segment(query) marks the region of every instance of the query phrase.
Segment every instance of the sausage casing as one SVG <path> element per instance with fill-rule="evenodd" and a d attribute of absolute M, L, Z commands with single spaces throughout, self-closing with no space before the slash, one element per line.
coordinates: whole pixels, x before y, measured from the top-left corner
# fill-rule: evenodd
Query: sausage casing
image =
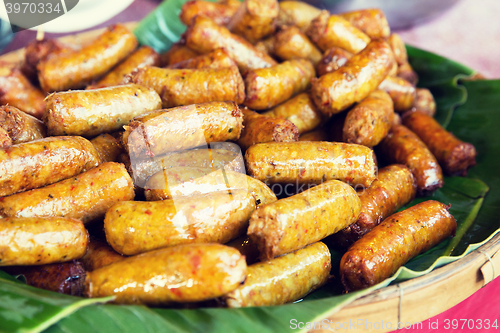
<path fill-rule="evenodd" d="M 275 29 L 275 20 L 277 19 L 279 12 L 278 0 L 244 0 L 243 2 L 228 22 L 227 26 L 230 31 L 245 38 L 252 43 L 254 43 L 267 36 L 273 33 Z"/>
<path fill-rule="evenodd" d="M 343 229 L 356 221 L 360 213 L 361 207 L 360 199 L 352 187 L 342 181 L 331 180 L 290 197 L 268 204 L 261 206 L 252 214 L 247 234 L 257 245 L 261 254 L 261 258 L 265 260 L 299 249 L 307 245 L 318 241 L 330 235 Z"/>
<path fill-rule="evenodd" d="M 392 51 L 387 43 L 382 40 L 377 40 L 372 42 L 362 51 L 351 58 L 344 66 L 340 67 L 337 71 L 324 75 L 317 79 L 313 79 L 311 92 L 311 96 L 318 108 L 325 114 L 330 116 L 344 110 L 354 103 L 362 100 L 375 90 L 386 77 L 394 61 Z"/>
<path fill-rule="evenodd" d="M 117 162 L 119 157 L 124 151 L 120 141 L 111 135 L 109 134 L 102 134 L 91 140 L 91 142 L 97 151 L 100 157 L 102 162 Z"/>
<path fill-rule="evenodd" d="M 418 193 L 423 195 L 430 193 L 444 185 L 442 170 L 436 159 L 425 144 L 420 140 L 418 136 L 406 127 L 402 125 L 396 125 L 392 127 L 391 131 L 379 145 L 380 151 L 390 163 L 398 163 L 406 165 L 412 172 L 416 180 Z"/>
<path fill-rule="evenodd" d="M 369 188 L 358 191 L 361 202 L 361 212 L 356 222 L 332 236 L 336 245 L 343 248 L 347 248 L 383 221 L 387 217 L 409 202 L 413 200 L 416 194 L 416 185 L 411 171 L 405 166 L 396 164 L 385 167 L 379 170 L 378 177 Z"/>
<path fill-rule="evenodd" d="M 75 52 L 66 52 L 49 56 L 41 61 L 37 66 L 40 85 L 44 91 L 49 92 L 80 88 L 105 74 L 137 47 L 137 41 L 133 33 L 121 24 L 117 24 L 110 27 L 92 43 Z"/>
<path fill-rule="evenodd" d="M 411 109 L 414 104 L 416 97 L 416 88 L 409 82 L 403 78 L 387 76 L 387 78 L 379 85 L 379 89 L 384 91 L 388 93 L 392 99 L 394 104 L 394 111 L 401 112 Z"/>
<path fill-rule="evenodd" d="M 69 45 L 61 43 L 58 39 L 44 39 L 40 40 L 36 39 L 28 43 L 24 49 L 25 53 L 24 62 L 21 68 L 22 73 L 29 79 L 33 82 L 38 82 L 37 67 L 38 63 L 43 59 L 49 55 L 61 52 L 69 51 L 72 49 Z"/>
<path fill-rule="evenodd" d="M 351 246 L 341 259 L 340 270 L 342 282 L 348 291 L 366 288 L 381 282 L 393 274 L 408 261 L 419 254 L 428 250 L 448 237 L 454 235 L 457 225 L 455 219 L 448 211 L 448 207 L 440 202 L 429 200 L 416 205 L 389 217 Z"/>
<path fill-rule="evenodd" d="M 0 128 L 0 148 L 4 148 L 12 146 L 12 141 L 7 131 L 1 127 Z"/>
<path fill-rule="evenodd" d="M 245 97 L 244 84 L 241 75 L 236 67 L 213 69 L 214 68 L 196 69 L 170 69 L 154 67 L 146 67 L 138 70 L 132 77 L 133 82 L 153 89 L 161 96 L 163 108 L 167 108 L 192 104 L 219 101 L 233 101 L 240 105 L 244 101 Z"/>
<path fill-rule="evenodd" d="M 17 144 L 31 141 L 44 138 L 46 134 L 45 124 L 36 118 L 12 106 L 0 106 L 0 125 L 8 134 L 12 141 L 12 144 Z"/>
<path fill-rule="evenodd" d="M 302 134 L 299 138 L 299 141 L 330 141 L 330 138 L 326 131 L 322 128 L 321 128 L 316 129 L 316 130 Z"/>
<path fill-rule="evenodd" d="M 169 66 L 167 68 L 178 69 L 196 69 L 211 68 L 215 69 L 226 68 L 237 66 L 236 62 L 229 56 L 228 52 L 224 49 L 217 49 L 212 52 L 182 61 Z"/>
<path fill-rule="evenodd" d="M 40 265 L 67 261 L 80 258 L 85 254 L 88 243 L 88 233 L 81 221 L 69 218 L 49 217 L 51 218 L 4 218 L 0 219 L 0 266 L 27 265 Z"/>
<path fill-rule="evenodd" d="M 247 272 L 247 267 L 244 258 L 236 249 L 218 244 L 190 244 L 172 247 L 149 252 L 126 259 L 87 273 L 86 286 L 86 296 L 94 298 L 115 295 L 114 302 L 125 304 L 165 305 L 174 302 L 196 302 L 219 297 L 237 288 L 245 279 Z"/>
<path fill-rule="evenodd" d="M 323 56 L 320 51 L 298 27 L 294 26 L 290 26 L 288 27 L 283 27 L 274 37 L 274 47 L 273 45 L 274 54 L 284 60 L 288 60 L 304 58 L 310 60 L 316 66 Z"/>
<path fill-rule="evenodd" d="M 311 23 L 321 12 L 321 10 L 304 2 L 300 1 L 280 1 L 279 4 L 280 9 L 277 21 L 277 26 L 296 26 L 303 32 L 305 32 Z"/>
<path fill-rule="evenodd" d="M 254 145 L 247 150 L 245 157 L 248 174 L 264 182 L 279 183 L 319 184 L 327 180 L 337 179 L 355 185 L 361 185 L 368 187 L 376 179 L 374 155 L 370 148 L 360 145 L 341 143 L 300 141 L 289 143 L 265 143 Z"/>
<path fill-rule="evenodd" d="M 335 71 L 346 64 L 348 60 L 352 58 L 353 55 L 349 52 L 337 47 L 333 47 L 324 52 L 322 58 L 316 67 L 318 77 Z"/>
<path fill-rule="evenodd" d="M 238 139 L 242 130 L 243 115 L 238 106 L 233 102 L 210 102 L 151 112 L 143 116 L 138 117 L 131 121 L 125 132 L 124 142 L 132 158 L 154 157 L 169 152 L 182 150 L 197 147 L 212 142 L 219 142 Z"/>
<path fill-rule="evenodd" d="M 276 61 L 266 54 L 257 50 L 255 47 L 243 38 L 230 32 L 226 27 L 219 26 L 213 21 L 208 18 L 200 16 L 196 16 L 186 32 L 185 37 L 187 46 L 196 51 L 202 53 L 207 53 L 219 48 L 224 48 L 235 61 L 242 72 L 246 70 L 262 68 L 268 67 L 276 65 Z"/>
<path fill-rule="evenodd" d="M 387 38 L 391 35 L 389 24 L 386 17 L 384 13 L 381 9 L 375 8 L 373 9 L 366 9 L 347 12 L 340 14 L 339 15 L 348 21 L 354 26 L 365 33 L 370 39 Z"/>
<path fill-rule="evenodd" d="M 240 147 L 244 150 L 257 143 L 274 142 L 293 142 L 298 140 L 299 131 L 293 123 L 286 119 L 276 118 L 261 114 L 245 108 L 243 110 L 244 119 L 243 124 L 243 129 L 240 137 L 237 142 Z"/>
<path fill-rule="evenodd" d="M 189 26 L 192 22 L 195 16 L 204 16 L 209 18 L 219 25 L 226 25 L 236 12 L 240 6 L 241 2 L 237 0 L 229 0 L 215 2 L 195 0 L 193 1 L 188 1 L 182 5 L 181 12 L 179 15 L 180 19 L 185 25 Z"/>
<path fill-rule="evenodd" d="M 427 146 L 432 153 L 436 158 L 445 172 L 451 175 L 466 175 L 468 168 L 476 164 L 475 158 L 477 154 L 475 147 L 471 144 L 462 141 L 457 138 L 451 133 L 447 131 L 432 117 L 418 111 L 406 113 L 403 117 L 403 123 L 419 137 Z"/>
<path fill-rule="evenodd" d="M 388 39 L 388 42 L 392 49 L 393 50 L 395 59 L 398 65 L 400 66 L 405 64 L 408 63 L 408 57 L 406 47 L 404 42 L 401 38 L 398 33 L 392 33 Z"/>
<path fill-rule="evenodd" d="M 432 94 L 428 89 L 422 88 L 416 88 L 416 98 L 413 107 L 414 110 L 424 113 L 432 117 L 436 114 L 436 103 Z"/>
<path fill-rule="evenodd" d="M 79 219 L 84 223 L 89 223 L 101 219 L 109 208 L 118 201 L 133 200 L 134 196 L 134 188 L 132 180 L 122 164 L 109 162 L 79 175 L 45 187 L 2 198 L 0 202 L 0 216 L 9 217 L 40 217 L 61 216 Z"/>
<path fill-rule="evenodd" d="M 29 142 L 19 144 L 6 148 L 0 149 L 0 196 L 4 196 L 36 188 L 57 182 L 64 179 L 69 178 L 91 169 L 100 164 L 100 159 L 99 155 L 92 144 L 87 140 L 81 137 L 50 137 Z"/>
<path fill-rule="evenodd" d="M 161 54 L 160 57 L 161 67 L 170 66 L 182 61 L 188 60 L 195 57 L 199 55 L 198 53 L 192 50 L 186 46 L 180 43 L 176 43 L 166 52 Z"/>
<path fill-rule="evenodd" d="M 298 299 L 325 284 L 330 276 L 331 264 L 330 253 L 327 246 L 321 242 L 317 242 L 304 248 L 277 258 L 264 262 L 254 264 L 248 267 L 248 274 L 247 278 L 243 284 L 235 290 L 222 297 L 228 307 L 232 308 L 254 306 L 267 306 L 284 304 Z"/>
<path fill-rule="evenodd" d="M 47 110 L 44 117 L 49 135 L 80 135 L 91 137 L 104 133 L 119 130 L 132 119 L 137 116 L 152 110 L 161 109 L 161 100 L 156 92 L 143 86 L 132 84 L 91 90 L 60 92 L 50 95 L 47 100 Z"/>
<path fill-rule="evenodd" d="M 393 102 L 388 94 L 380 90 L 376 90 L 366 98 L 356 105 L 348 112 L 344 123 L 343 132 L 343 142 L 360 144 L 370 147 L 376 146 L 389 132 L 392 125 L 394 115 Z"/>
<path fill-rule="evenodd" d="M 417 85 L 418 81 L 418 75 L 413 69 L 411 65 L 408 62 L 404 64 L 399 66 L 398 69 L 397 76 L 404 79 L 409 82 L 415 86 Z"/>
<path fill-rule="evenodd" d="M 81 259 L 81 261 L 86 271 L 92 271 L 110 264 L 121 260 L 126 258 L 112 249 L 107 243 L 91 238 L 89 244 L 87 252 L 85 254 Z"/>
<path fill-rule="evenodd" d="M 297 59 L 284 62 L 275 66 L 248 71 L 245 78 L 246 94 L 245 105 L 251 109 L 262 110 L 271 108 L 287 100 L 295 95 L 308 89 L 312 78 L 315 77 L 315 71 L 311 62 L 304 59 Z"/>
<path fill-rule="evenodd" d="M 190 243 L 224 243 L 243 234 L 247 228 L 250 215 L 255 209 L 255 199 L 250 192 L 239 190 L 212 193 L 191 197 L 178 197 L 173 200 L 153 201 L 145 202 L 131 201 L 119 203 L 110 208 L 105 217 L 104 227 L 108 243 L 119 253 L 126 255 L 134 255 L 160 248 Z"/>

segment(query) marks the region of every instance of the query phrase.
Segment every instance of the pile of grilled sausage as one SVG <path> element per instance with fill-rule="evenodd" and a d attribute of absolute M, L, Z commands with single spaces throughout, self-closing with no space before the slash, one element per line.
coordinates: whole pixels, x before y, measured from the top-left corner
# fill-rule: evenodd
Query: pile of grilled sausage
<path fill-rule="evenodd" d="M 156 305 L 215 304 L 231 307 L 277 305 L 297 300 L 328 282 L 342 284 L 347 292 L 372 286 L 393 275 L 402 264 L 456 233 L 456 222 L 445 203 L 429 200 L 395 213 L 417 196 L 425 196 L 443 186 L 443 174 L 464 175 L 475 163 L 476 149 L 445 130 L 433 117 L 437 107 L 429 90 L 416 88 L 418 78 L 409 63 L 404 43 L 389 27 L 383 12 L 375 8 L 333 15 L 298 1 L 254 0 L 190 1 L 184 3 L 180 17 L 188 28 L 181 41 L 161 56 L 148 46 L 137 47 L 136 37 L 121 24 L 110 27 L 89 45 L 71 45 L 48 39 L 34 41 L 27 46 L 23 65 L 0 63 L 0 212 L 0 267 L 11 274 L 24 275 L 29 285 L 65 293 L 93 297 L 114 296 L 115 303 Z M 340 267 L 332 267 L 329 249 L 322 241 L 344 252 Z"/>

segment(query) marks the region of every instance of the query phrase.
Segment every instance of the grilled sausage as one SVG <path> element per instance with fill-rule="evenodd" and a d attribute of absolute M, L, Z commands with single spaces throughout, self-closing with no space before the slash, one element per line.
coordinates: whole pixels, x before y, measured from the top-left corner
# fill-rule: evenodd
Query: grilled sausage
<path fill-rule="evenodd" d="M 429 116 L 433 117 L 436 112 L 436 103 L 432 94 L 428 89 L 424 88 L 416 88 L 416 98 L 412 109 L 423 113 Z"/>
<path fill-rule="evenodd" d="M 117 162 L 119 157 L 124 151 L 120 141 L 111 135 L 107 134 L 102 134 L 91 140 L 91 142 L 100 156 L 102 162 Z"/>
<path fill-rule="evenodd" d="M 21 68 L 22 73 L 32 82 L 37 83 L 38 81 L 37 66 L 40 61 L 45 58 L 51 54 L 54 54 L 67 51 L 71 51 L 73 48 L 68 45 L 62 43 L 56 39 L 44 39 L 40 40 L 36 39 L 28 43 L 25 48 L 24 62 Z"/>
<path fill-rule="evenodd" d="M 272 67 L 253 70 L 248 71 L 245 78 L 246 95 L 245 104 L 249 108 L 257 110 L 262 110 L 271 108 L 308 89 L 312 78 L 315 77 L 315 71 L 311 62 L 304 59 L 297 59 L 284 62 Z"/>
<path fill-rule="evenodd" d="M 49 135 L 80 135 L 90 137 L 104 133 L 119 130 L 133 118 L 148 111 L 161 109 L 161 99 L 155 91 L 139 85 L 130 84 L 121 86 L 110 87 L 93 90 L 71 91 L 55 93 L 49 96 L 47 100 L 47 110 L 44 117 Z"/>
<path fill-rule="evenodd" d="M 152 112 L 136 118 L 125 128 L 124 143 L 132 158 L 144 158 L 157 156 L 165 153 L 197 147 L 212 142 L 219 142 L 238 139 L 242 130 L 243 115 L 238 106 L 233 102 L 211 102 L 180 107 Z"/>
<path fill-rule="evenodd" d="M 237 66 L 236 62 L 231 58 L 225 49 L 217 49 L 212 52 L 182 61 L 169 66 L 167 67 L 174 69 L 196 69 L 211 68 L 215 69 L 226 68 Z"/>
<path fill-rule="evenodd" d="M 188 26 L 191 24 L 195 16 L 204 16 L 209 18 L 219 25 L 226 25 L 241 5 L 241 2 L 237 0 L 228 0 L 215 2 L 195 0 L 188 1 L 182 5 L 181 12 L 179 16 L 181 21 Z"/>
<path fill-rule="evenodd" d="M 107 243 L 91 238 L 89 244 L 87 252 L 85 254 L 81 259 L 81 261 L 86 271 L 92 271 L 105 266 L 124 259 L 125 257 L 113 250 Z"/>
<path fill-rule="evenodd" d="M 0 217 L 40 217 L 61 216 L 79 219 L 86 224 L 93 222 L 102 218 L 108 209 L 117 202 L 127 200 L 134 200 L 134 187 L 131 179 L 123 165 L 118 163 L 108 162 L 75 177 L 41 188 L 2 198 L 0 202 Z"/>
<path fill-rule="evenodd" d="M 288 253 L 318 241 L 330 235 L 343 229 L 356 221 L 361 211 L 361 202 L 353 188 L 344 182 L 331 180 L 290 197 L 268 204 L 261 206 L 252 214 L 247 233 L 257 245 L 261 254 L 261 259 L 268 260 L 282 254 Z"/>
<path fill-rule="evenodd" d="M 67 52 L 51 55 L 40 61 L 37 67 L 39 80 L 41 86 L 44 91 L 49 92 L 80 88 L 97 79 L 109 71 L 118 63 L 129 55 L 137 47 L 137 41 L 134 35 L 126 28 L 122 24 L 117 24 L 110 27 L 92 43 L 83 47 L 79 51 Z"/>
<path fill-rule="evenodd" d="M 420 253 L 425 252 L 451 235 L 454 235 L 457 225 L 455 219 L 448 211 L 448 207 L 440 202 L 428 200 L 389 217 L 349 248 L 342 258 L 340 268 L 342 282 L 348 291 L 363 289 L 381 282 L 396 272 L 401 266 Z"/>
<path fill-rule="evenodd" d="M 0 196 L 4 196 L 36 188 L 54 183 L 64 179 L 72 177 L 95 167 L 100 164 L 100 158 L 97 152 L 91 143 L 87 140 L 81 137 L 51 137 L 15 145 L 11 147 L 0 149 Z"/>
<path fill-rule="evenodd" d="M 243 124 L 243 129 L 240 137 L 237 142 L 242 149 L 244 151 L 254 144 L 269 142 L 293 142 L 298 140 L 299 132 L 296 126 L 290 121 L 285 119 L 275 118 L 252 111 L 244 107 L 243 112 L 244 119 Z"/>
<path fill-rule="evenodd" d="M 408 63 L 408 57 L 406 47 L 404 42 L 401 38 L 398 33 L 392 33 L 388 39 L 388 42 L 391 47 L 393 51 L 396 62 L 399 66 L 403 65 Z"/>
<path fill-rule="evenodd" d="M 332 236 L 334 244 L 341 248 L 347 248 L 383 221 L 383 220 L 414 199 L 416 194 L 416 186 L 414 178 L 411 172 L 406 166 L 395 164 L 383 168 L 379 170 L 378 177 L 369 188 L 358 190 L 358 194 L 361 200 L 361 213 L 356 222 L 337 233 Z"/>
<path fill-rule="evenodd" d="M 318 76 L 322 76 L 328 73 L 334 72 L 346 64 L 348 60 L 352 58 L 353 55 L 349 52 L 337 47 L 333 47 L 324 52 L 322 58 L 316 67 L 317 73 Z"/>
<path fill-rule="evenodd" d="M 328 135 L 324 129 L 325 128 L 318 128 L 316 130 L 302 134 L 299 138 L 299 141 L 330 141 L 329 135 Z"/>
<path fill-rule="evenodd" d="M 409 82 L 415 86 L 417 85 L 418 81 L 418 74 L 414 71 L 412 67 L 409 63 L 405 63 L 405 64 L 399 66 L 398 69 L 397 76 Z"/>
<path fill-rule="evenodd" d="M 45 96 L 39 89 L 32 85 L 30 81 L 23 75 L 19 69 L 0 64 L 0 104 L 4 105 L 5 104 L 15 107 L 39 119 L 42 117 L 45 110 Z"/>
<path fill-rule="evenodd" d="M 434 118 L 419 111 L 405 113 L 403 117 L 403 124 L 416 134 L 424 142 L 435 157 L 445 172 L 450 175 L 466 175 L 468 168 L 476 164 L 475 158 L 477 154 L 475 148 L 472 144 L 461 141 L 452 134 L 444 129 Z"/>
<path fill-rule="evenodd" d="M 383 38 L 387 38 L 391 35 L 389 24 L 386 17 L 384 13 L 381 9 L 376 8 L 374 9 L 366 9 L 347 12 L 340 14 L 339 15 L 348 21 L 354 26 L 366 34 L 369 38 L 374 39 Z"/>
<path fill-rule="evenodd" d="M 45 125 L 40 120 L 12 106 L 0 106 L 0 127 L 5 130 L 12 141 L 12 144 L 17 144 L 31 141 L 44 138 L 46 133 Z"/>
<path fill-rule="evenodd" d="M 232 16 L 227 25 L 228 29 L 232 32 L 243 37 L 252 43 L 254 43 L 273 33 L 275 29 L 275 20 L 277 19 L 279 12 L 278 0 L 244 0 L 234 15 Z"/>
<path fill-rule="evenodd" d="M 268 261 L 254 264 L 248 267 L 248 276 L 244 283 L 235 290 L 222 297 L 222 299 L 230 308 L 234 308 L 254 306 L 270 306 L 283 304 L 297 300 L 326 283 L 330 277 L 331 263 L 330 252 L 325 244 L 318 242 L 296 251 Z"/>
<path fill-rule="evenodd" d="M 189 48 L 201 53 L 207 53 L 219 48 L 225 48 L 229 54 L 236 62 L 241 72 L 251 69 L 255 69 L 269 67 L 275 65 L 276 61 L 266 54 L 259 51 L 251 44 L 243 38 L 237 35 L 232 34 L 227 28 L 218 25 L 213 21 L 208 18 L 200 16 L 196 16 L 185 34 L 186 44 Z"/>
<path fill-rule="evenodd" d="M 267 112 L 263 113 L 263 115 L 289 120 L 297 127 L 299 134 L 311 131 L 321 124 L 323 120 L 323 116 L 321 112 L 320 113 L 307 93 L 302 93 L 281 104 Z"/>
<path fill-rule="evenodd" d="M 86 88 L 91 89 L 101 88 L 125 84 L 126 82 L 126 76 L 132 73 L 135 69 L 147 66 L 156 66 L 160 65 L 160 59 L 158 54 L 155 50 L 148 46 L 141 46 L 104 77 L 96 83 Z"/>
<path fill-rule="evenodd" d="M 215 69 L 210 68 L 200 69 L 169 69 L 154 67 L 146 67 L 138 70 L 132 77 L 133 82 L 153 89 L 161 96 L 163 108 L 167 108 L 192 104 L 219 101 L 233 101 L 240 105 L 245 99 L 244 85 L 243 80 L 237 68 L 235 67 Z"/>
<path fill-rule="evenodd" d="M 206 300 L 221 296 L 237 288 L 245 280 L 247 267 L 243 256 L 235 249 L 217 244 L 189 244 L 153 251 L 126 259 L 87 273 L 85 294 L 89 297 L 101 297 L 115 295 L 114 303 L 128 304 L 165 305 L 174 302 L 194 302 Z"/>
<path fill-rule="evenodd" d="M 247 235 L 243 235 L 231 241 L 224 245 L 237 249 L 241 254 L 245 256 L 245 259 L 248 266 L 258 261 L 259 253 L 257 246 L 251 240 Z"/>
<path fill-rule="evenodd" d="M 81 258 L 85 253 L 88 243 L 88 233 L 81 221 L 69 218 L 50 217 L 52 218 L 4 218 L 0 219 L 0 266 L 27 265 L 40 265 L 68 261 Z"/>
<path fill-rule="evenodd" d="M 323 51 L 325 51 L 333 47 L 339 47 L 354 54 L 358 53 L 366 47 L 370 43 L 370 39 L 367 35 L 340 16 L 336 15 L 332 15 L 327 11 L 322 11 L 320 15 L 315 18 L 311 23 L 306 33 L 309 38 Z"/>
<path fill-rule="evenodd" d="M 420 140 L 418 136 L 406 127 L 401 125 L 397 125 L 392 127 L 391 131 L 383 141 L 379 145 L 380 151 L 390 163 L 397 163 L 406 165 L 412 172 L 416 180 L 418 194 L 425 195 L 432 192 L 437 189 L 442 187 L 444 183 L 443 178 L 442 171 L 436 159 L 429 150 L 427 146 Z"/>
<path fill-rule="evenodd" d="M 303 32 L 305 32 L 311 23 L 321 12 L 321 10 L 315 7 L 301 1 L 280 1 L 279 4 L 280 9 L 277 21 L 277 26 L 296 26 Z"/>
<path fill-rule="evenodd" d="M 386 77 L 394 61 L 392 52 L 389 46 L 385 41 L 378 40 L 372 42 L 362 51 L 358 54 L 354 56 L 343 66 L 336 71 L 322 76 L 318 79 L 313 79 L 311 92 L 311 96 L 317 107 L 325 114 L 330 116 L 344 110 L 354 103 L 359 102 L 368 96 L 371 92 L 375 90 Z"/>
<path fill-rule="evenodd" d="M 241 173 L 221 169 L 214 171 L 210 168 L 174 167 L 159 172 L 150 177 L 145 186 L 145 196 L 147 200 L 152 201 L 170 199 L 182 196 L 189 196 L 199 194 L 204 194 L 227 190 L 235 190 L 239 189 L 246 190 L 255 197 L 257 205 L 273 202 L 277 200 L 276 195 L 265 184 L 260 181 Z"/>
<path fill-rule="evenodd" d="M 199 55 L 198 53 L 192 50 L 183 44 L 177 43 L 172 46 L 170 50 L 160 55 L 160 62 L 162 67 L 170 66 L 179 62 L 187 60 L 195 57 Z"/>
<path fill-rule="evenodd" d="M 376 179 L 374 155 L 371 149 L 364 146 L 341 143 L 319 142 L 300 142 L 287 143 L 266 143 L 254 145 L 247 150 L 245 157 L 248 174 L 264 182 L 277 183 L 319 184 L 327 180 L 337 179 L 355 185 L 359 184 L 368 187 Z"/>
<path fill-rule="evenodd" d="M 318 48 L 311 42 L 305 34 L 301 32 L 299 28 L 295 26 L 290 26 L 288 27 L 283 27 L 274 37 L 274 47 L 273 45 L 274 54 L 284 60 L 288 60 L 304 58 L 310 60 L 316 66 L 323 56 Z"/>
<path fill-rule="evenodd" d="M 347 114 L 343 128 L 343 142 L 360 144 L 370 147 L 376 146 L 388 134 L 393 122 L 394 113 L 393 102 L 388 94 L 380 90 L 376 90 L 366 98 L 351 109 Z"/>
<path fill-rule="evenodd" d="M 105 217 L 104 226 L 107 241 L 117 252 L 126 255 L 133 255 L 161 248 L 190 243 L 224 243 L 245 233 L 250 215 L 255 209 L 255 198 L 249 192 L 240 190 L 223 191 L 196 196 L 146 202 L 131 201 L 119 203 L 110 208 Z"/>
<path fill-rule="evenodd" d="M 5 271 L 12 275 L 23 275 L 28 285 L 35 287 L 59 293 L 75 296 L 82 296 L 84 288 L 86 273 L 80 261 L 67 262 L 37 266 L 20 266 L 6 267 Z"/>
<path fill-rule="evenodd" d="M 379 89 L 384 91 L 388 93 L 392 99 L 394 104 L 394 111 L 401 112 L 411 109 L 414 104 L 416 97 L 416 88 L 409 82 L 402 78 L 396 77 L 387 76 L 385 80 L 379 85 Z"/>

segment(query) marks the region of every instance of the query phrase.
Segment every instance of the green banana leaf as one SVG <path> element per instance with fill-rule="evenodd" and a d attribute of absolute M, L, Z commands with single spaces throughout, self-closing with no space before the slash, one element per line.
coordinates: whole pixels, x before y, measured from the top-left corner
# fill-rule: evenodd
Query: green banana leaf
<path fill-rule="evenodd" d="M 472 75 L 473 70 L 437 55 L 408 46 L 410 61 L 420 76 L 420 86 L 429 88 L 435 96 L 438 107 L 436 118 L 446 127 L 460 138 L 475 145 L 479 153 L 477 166 L 472 169 L 467 177 L 449 177 L 445 179 L 445 186 L 433 194 L 431 198 L 451 205 L 450 212 L 457 218 L 458 228 L 456 235 L 410 261 L 389 279 L 368 289 L 343 295 L 341 285 L 335 280 L 296 303 L 280 306 L 237 309 L 207 308 L 190 310 L 184 309 L 167 309 L 105 304 L 109 299 L 86 299 L 57 294 L 28 286 L 0 270 L 0 332 L 98 332 L 156 332 L 160 331 L 177 332 L 279 332 L 294 331 L 291 326 L 292 319 L 302 322 L 309 322 L 321 319 L 337 311 L 350 302 L 379 288 L 425 274 L 435 268 L 459 259 L 491 239 L 500 229 L 496 211 L 500 204 L 500 178 L 495 171 L 500 169 L 500 134 L 495 125 L 500 123 L 500 113 L 495 111 L 500 102 L 500 81 L 463 81 L 459 79 Z M 140 23 L 135 32 L 142 44 L 150 45 L 159 51 L 164 51 L 179 39 L 185 28 L 178 19 L 179 8 L 185 0 L 167 0 Z M 332 263 L 337 269 L 342 253 L 332 250 Z M 410 203 L 407 207 L 427 199 L 419 198 Z M 333 274 L 338 276 L 334 269 Z"/>

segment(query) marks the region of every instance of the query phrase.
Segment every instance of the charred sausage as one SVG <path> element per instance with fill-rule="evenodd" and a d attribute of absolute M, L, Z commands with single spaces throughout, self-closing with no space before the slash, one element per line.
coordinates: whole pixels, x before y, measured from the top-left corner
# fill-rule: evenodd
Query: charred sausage
<path fill-rule="evenodd" d="M 301 32 L 299 28 L 295 26 L 290 26 L 288 27 L 283 27 L 274 37 L 274 43 L 273 50 L 275 55 L 284 60 L 301 59 L 301 58 L 310 60 L 314 65 L 318 64 L 322 57 L 320 50 L 313 44 L 305 34 Z"/>
<path fill-rule="evenodd" d="M 237 0 L 228 0 L 215 2 L 195 0 L 186 2 L 182 5 L 181 12 L 179 16 L 181 21 L 188 26 L 191 24 L 195 16 L 204 16 L 209 18 L 219 25 L 226 25 L 241 5 L 241 2 Z"/>
<path fill-rule="evenodd" d="M 243 2 L 228 22 L 227 26 L 230 31 L 247 39 L 249 42 L 254 43 L 267 36 L 273 33 L 275 29 L 275 22 L 279 13 L 279 6 L 277 0 L 244 0 Z"/>

